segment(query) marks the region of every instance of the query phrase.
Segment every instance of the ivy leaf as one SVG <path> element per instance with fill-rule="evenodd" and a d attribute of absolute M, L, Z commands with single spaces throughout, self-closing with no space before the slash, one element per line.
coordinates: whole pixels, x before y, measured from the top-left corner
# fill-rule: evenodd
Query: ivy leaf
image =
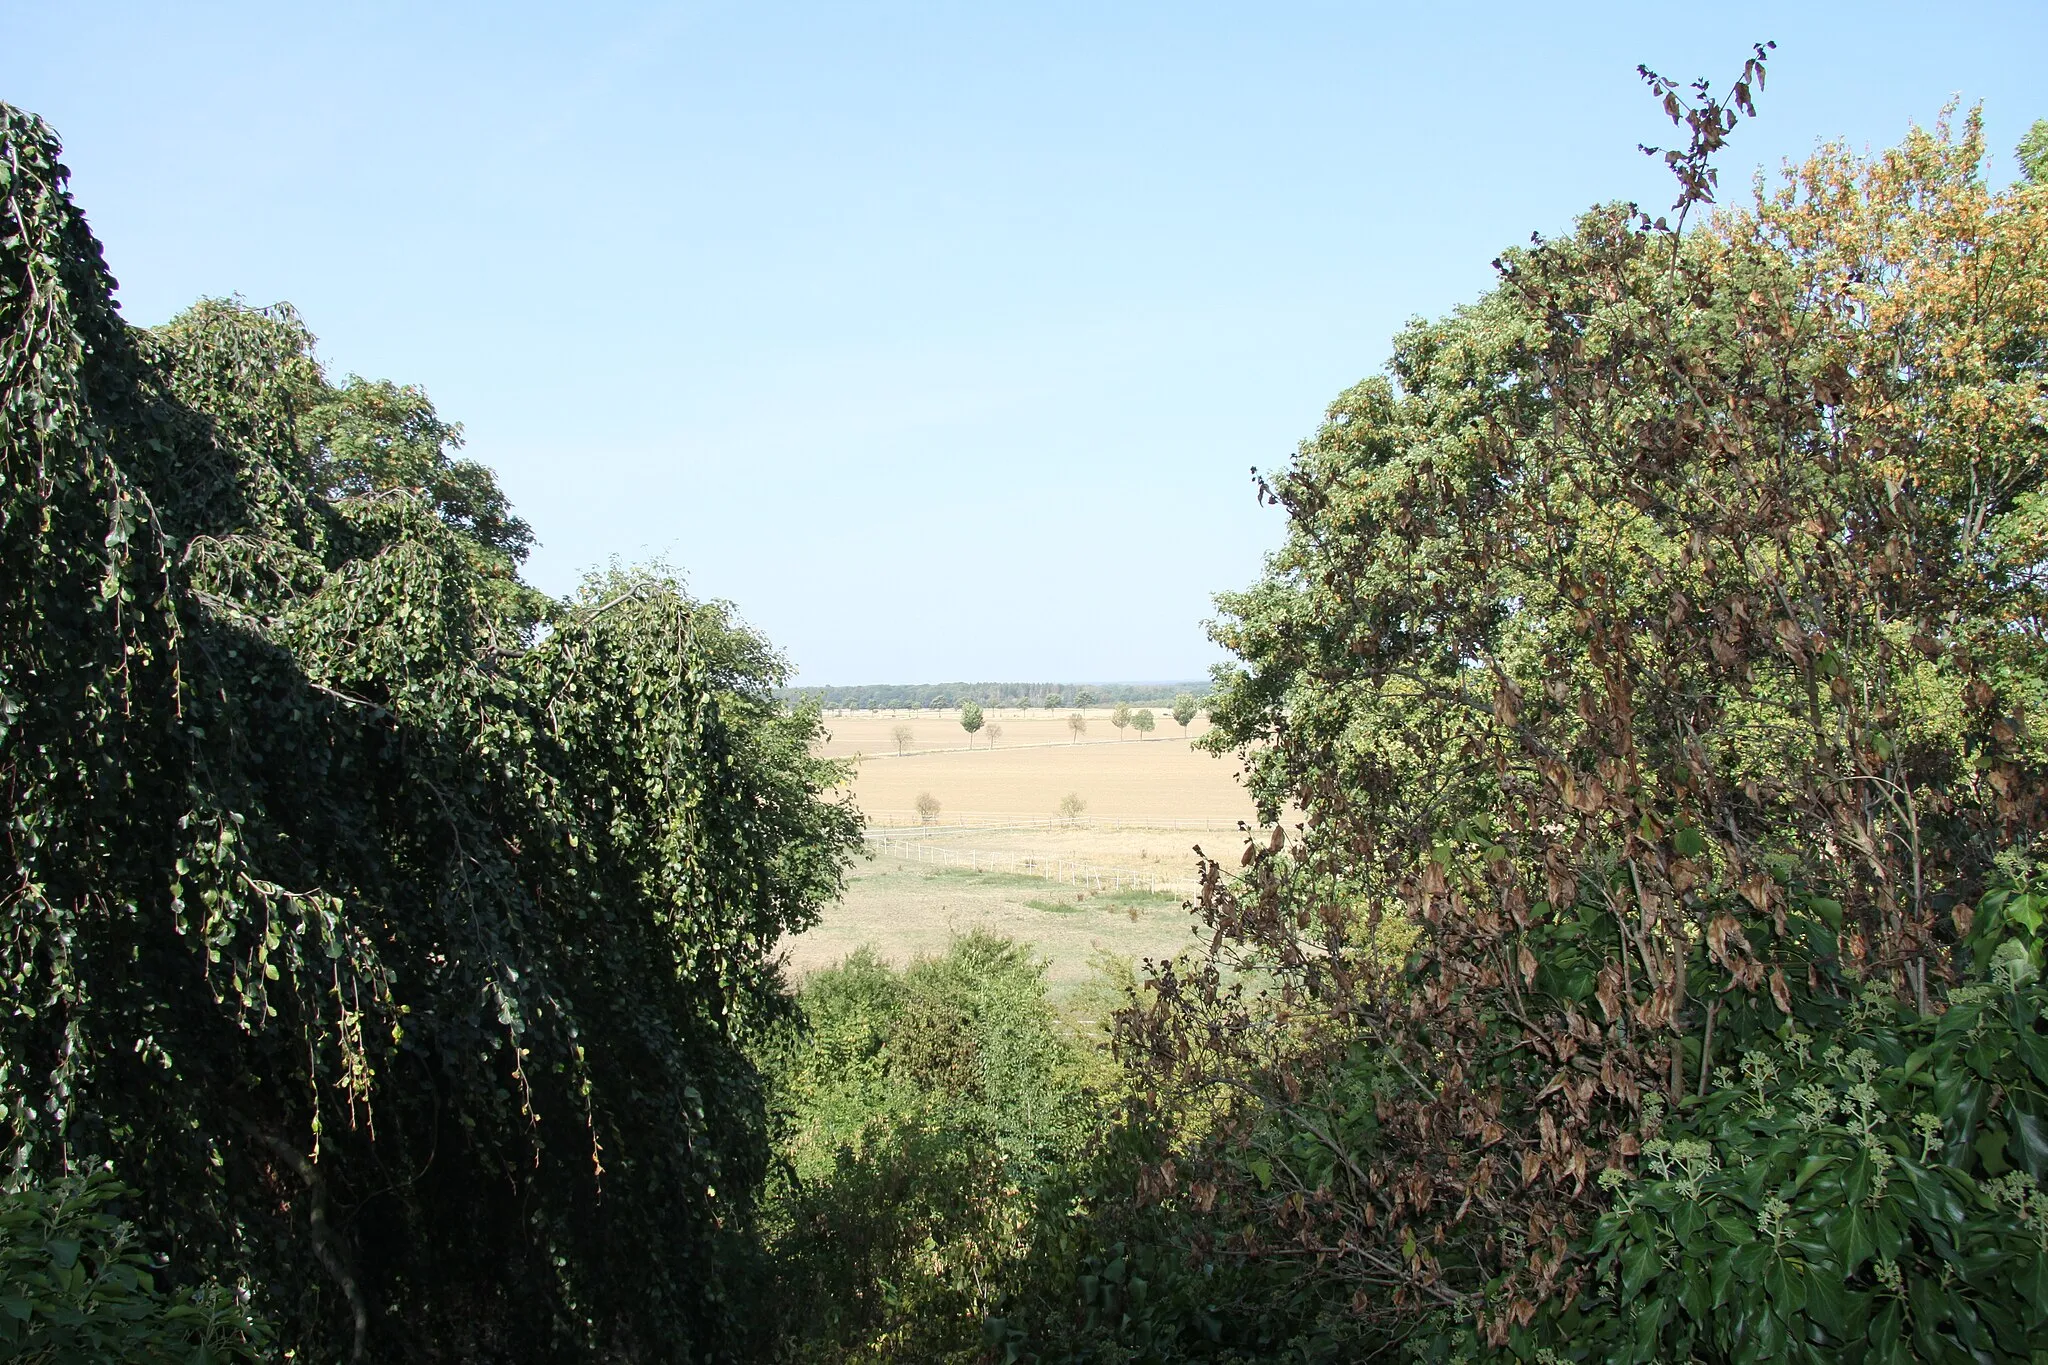
<path fill-rule="evenodd" d="M 1623 1249 L 1621 1255 L 1623 1302 L 1631 1301 L 1660 1270 L 1661 1262 L 1654 1244 L 1647 1240 L 1638 1240 Z"/>

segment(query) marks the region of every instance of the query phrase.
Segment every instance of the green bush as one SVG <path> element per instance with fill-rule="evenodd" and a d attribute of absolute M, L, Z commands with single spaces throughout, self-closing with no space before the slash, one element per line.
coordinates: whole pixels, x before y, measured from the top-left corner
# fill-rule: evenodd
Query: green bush
<path fill-rule="evenodd" d="M 1509 1359 L 1630 1363 L 1658 1360 L 1862 1362 L 2028 1360 L 2048 1345 L 2048 1044 L 2039 934 L 2048 888 L 2028 871 L 1983 897 L 1966 941 L 1982 979 L 1951 988 L 1945 1012 L 1924 1016 L 1875 983 L 1855 997 L 1803 996 L 1774 1030 L 1746 1040 L 1700 1098 L 1669 1114 L 1654 1096 L 1643 1107 L 1640 1168 L 1612 1167 L 1599 1176 L 1613 1201 L 1573 1253 L 1592 1268 L 1576 1292 L 1548 1302 L 1502 1353 Z M 1438 1334 L 1421 1354 L 1440 1361 L 1487 1356 L 1469 1331 Z M 2004 858 L 2004 872 L 2021 871 L 2024 860 Z"/>
<path fill-rule="evenodd" d="M 768 1229 L 782 1268 L 794 1350 L 807 1359 L 971 1359 L 979 1347 L 982 1316 L 1026 1246 L 1039 1204 L 1088 1145 L 1099 1124 L 1099 1106 L 1090 1088 L 1091 1050 L 1067 1031 L 1046 995 L 1042 964 L 1015 943 L 979 933 L 956 939 L 946 953 L 895 971 L 866 949 L 808 980 L 800 996 L 806 1027 L 783 1037 L 767 1061 L 782 1129 L 781 1168 L 768 1197 Z"/>
<path fill-rule="evenodd" d="M 270 1359 L 268 1328 L 253 1317 L 244 1293 L 213 1282 L 174 1288 L 159 1285 L 161 1267 L 146 1251 L 136 1230 L 111 1211 L 126 1191 L 110 1173 L 103 1171 L 0 1194 L 0 1359 L 46 1365 L 211 1365 Z"/>

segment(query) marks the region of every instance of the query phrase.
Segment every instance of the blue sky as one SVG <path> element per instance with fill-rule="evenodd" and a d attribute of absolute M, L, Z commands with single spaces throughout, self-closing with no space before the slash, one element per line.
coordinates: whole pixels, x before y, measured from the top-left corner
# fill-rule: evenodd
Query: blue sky
<path fill-rule="evenodd" d="M 1663 173 L 1634 149 L 1668 134 L 1633 68 L 1726 78 L 1756 39 L 1780 43 L 1757 121 L 1738 131 L 1724 184 L 1832 137 L 1878 147 L 1958 97 L 1985 105 L 1997 181 L 2012 175 L 2009 148 L 2047 105 L 2048 5 L 1198 5 L 113 4 L 0 0 L 0 96 L 52 120 L 134 322 L 157 323 L 203 294 L 295 302 L 319 336 L 329 370 L 423 384 L 540 533 L 529 577 L 558 593 L 608 558 L 662 558 L 770 634 L 806 681 L 1195 677 L 1216 655 L 1200 631 L 1213 592 L 1247 584 L 1281 531 L 1277 513 L 1254 505 L 1248 470 L 1280 464 L 1337 391 L 1379 367 L 1403 319 L 1443 311 L 1485 289 L 1496 253 L 1604 198 L 1670 199 Z"/>

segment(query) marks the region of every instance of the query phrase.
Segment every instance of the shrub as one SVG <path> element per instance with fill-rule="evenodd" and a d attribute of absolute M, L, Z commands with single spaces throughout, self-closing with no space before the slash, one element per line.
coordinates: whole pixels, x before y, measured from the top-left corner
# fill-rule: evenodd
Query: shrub
<path fill-rule="evenodd" d="M 805 1029 L 787 1036 L 767 1058 L 782 1130 L 780 1173 L 767 1212 L 797 1350 L 808 1358 L 837 1359 L 861 1351 L 864 1358 L 920 1361 L 973 1356 L 981 1339 L 981 1318 L 1023 1250 L 1039 1203 L 1098 1127 L 1089 1051 L 1064 1029 L 1046 997 L 1042 964 L 1012 942 L 978 934 L 956 939 L 946 953 L 894 971 L 865 950 L 807 980 L 800 995 Z"/>
<path fill-rule="evenodd" d="M 148 1253 L 138 1231 L 111 1210 L 128 1192 L 109 1172 L 101 1171 L 0 1193 L 0 1357 L 39 1365 L 213 1365 L 270 1360 L 269 1329 L 252 1314 L 245 1291 L 214 1282 L 166 1286 L 163 1265 Z"/>

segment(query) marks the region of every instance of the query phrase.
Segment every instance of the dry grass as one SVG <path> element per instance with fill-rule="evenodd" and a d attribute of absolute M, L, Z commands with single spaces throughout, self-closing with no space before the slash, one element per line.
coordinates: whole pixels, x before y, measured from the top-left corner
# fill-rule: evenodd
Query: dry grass
<path fill-rule="evenodd" d="M 911 753 L 991 748 L 987 726 L 1000 726 L 1001 733 L 992 746 L 998 751 L 1033 745 L 1073 745 L 1067 721 L 1073 710 L 1013 709 L 986 709 L 984 730 L 970 739 L 959 723 L 959 711 L 829 712 L 824 722 L 830 738 L 818 751 L 826 756 L 895 755 L 900 751 L 893 733 L 898 726 L 908 727 L 912 736 L 909 747 Z M 1136 730 L 1118 731 L 1111 723 L 1112 710 L 1100 707 L 1083 710 L 1085 730 L 1080 744 L 1138 743 Z M 1164 708 L 1152 707 L 1159 726 L 1149 743 L 1183 739 L 1181 730 Z M 1206 717 L 1196 717 L 1186 737 L 1199 738 L 1209 728 Z"/>
<path fill-rule="evenodd" d="M 1237 761 L 1194 749 L 1179 737 L 1010 746 L 1007 723 L 1004 743 L 995 748 L 937 750 L 882 756 L 869 749 L 859 763 L 853 787 L 857 802 L 879 826 L 914 821 L 918 795 L 928 793 L 940 803 L 940 823 L 971 817 L 978 823 L 1001 817 L 1048 819 L 1060 814 L 1062 797 L 1078 795 L 1088 816 L 1112 820 L 1180 819 L 1229 825 L 1254 818 L 1254 808 L 1239 783 Z"/>
<path fill-rule="evenodd" d="M 1071 825 L 983 828 L 960 826 L 874 831 L 878 853 L 905 861 L 927 861 L 1013 871 L 1020 859 L 1030 859 L 1057 869 L 1056 877 L 1090 873 L 1138 879 L 1174 888 L 1174 894 L 1192 894 L 1198 884 L 1196 847 L 1231 864 L 1238 856 L 1245 836 L 1234 828 L 1210 830 L 1103 824 L 1090 820 Z"/>
<path fill-rule="evenodd" d="M 1193 943 L 1193 919 L 1177 897 L 1136 892 L 1090 894 L 1035 878 L 911 865 L 885 855 L 859 865 L 851 875 L 845 896 L 828 910 L 820 926 L 785 943 L 786 960 L 794 977 L 834 964 L 864 944 L 899 966 L 917 956 L 942 953 L 953 935 L 981 929 L 1031 944 L 1048 960 L 1048 983 L 1062 995 L 1092 980 L 1104 955 L 1129 959 L 1164 958 Z"/>
<path fill-rule="evenodd" d="M 1088 729 L 1080 743 L 1070 742 L 1065 711 L 988 711 L 987 718 L 1003 730 L 994 748 L 984 732 L 969 749 L 955 713 L 828 715 L 827 755 L 858 756 L 853 795 L 880 835 L 875 858 L 858 866 L 842 899 L 827 910 L 819 927 L 784 944 L 791 970 L 798 977 L 867 944 L 892 963 L 943 951 L 952 935 L 980 928 L 1032 944 L 1046 959 L 1053 986 L 1068 991 L 1091 978 L 1102 955 L 1162 958 L 1189 944 L 1191 919 L 1182 904 L 1195 888 L 1195 844 L 1231 863 L 1239 848 L 1238 821 L 1255 822 L 1255 808 L 1238 782 L 1238 762 L 1192 749 L 1168 715 L 1151 738 L 1121 737 L 1102 708 L 1086 712 Z M 1001 828 L 1005 824 L 1052 821 L 1069 793 L 1087 803 L 1082 822 Z M 1070 883 L 1098 875 L 1160 888 L 1152 891 L 1096 891 Z M 941 806 L 936 826 L 920 822 L 915 801 L 928 792 Z M 979 862 L 981 870 L 907 860 L 912 843 L 945 862 Z M 898 724 L 912 727 L 912 753 L 898 757 L 892 733 Z M 1025 858 L 1057 871 L 1063 880 L 1017 872 Z"/>

